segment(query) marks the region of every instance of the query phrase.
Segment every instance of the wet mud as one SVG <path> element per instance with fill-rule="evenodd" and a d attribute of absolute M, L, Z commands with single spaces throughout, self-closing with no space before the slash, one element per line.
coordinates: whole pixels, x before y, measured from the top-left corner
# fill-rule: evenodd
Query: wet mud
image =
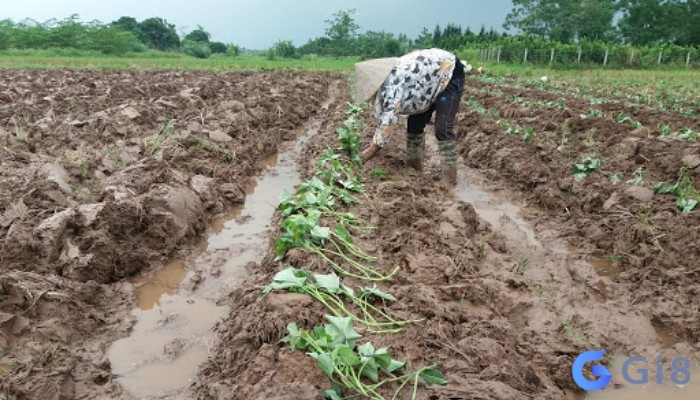
<path fill-rule="evenodd" d="M 119 373 L 134 367 L 116 364 L 107 355 L 111 343 L 140 328 L 132 312 L 146 314 L 153 309 L 167 309 L 191 267 L 182 262 L 205 233 L 210 223 L 244 202 L 246 192 L 267 158 L 277 154 L 278 146 L 295 141 L 309 119 L 318 113 L 336 76 L 279 72 L 273 74 L 172 72 L 104 72 L 64 71 L 2 71 L 0 78 L 0 310 L 1 319 L 0 352 L 0 395 L 13 399 L 115 398 L 130 395 L 118 384 Z M 180 322 L 153 317 L 147 322 L 167 328 Z M 183 350 L 184 357 L 206 359 L 206 353 Z M 172 379 L 193 376 L 197 366 Z M 204 318 L 201 310 L 193 310 L 192 318 Z M 139 273 L 152 274 L 150 278 L 137 277 Z M 134 385 L 150 386 L 151 382 L 138 382 Z M 170 342 L 173 353 L 179 344 Z M 220 315 L 210 316 L 212 325 Z"/>
<path fill-rule="evenodd" d="M 275 261 L 274 240 L 281 233 L 272 200 L 279 190 L 314 173 L 316 157 L 337 144 L 335 129 L 343 120 L 349 86 L 344 80 L 321 74 L 78 73 L 58 72 L 4 72 L 0 101 L 2 157 L 0 241 L 5 250 L 0 259 L 0 393 L 11 399 L 35 398 L 320 399 L 330 383 L 311 357 L 280 342 L 290 321 L 308 329 L 322 321 L 325 308 L 308 297 L 296 294 L 259 294 L 277 271 L 289 265 L 327 274 L 328 268 L 308 253 L 293 249 L 283 261 Z M 670 197 L 648 196 L 656 181 L 674 182 L 682 165 L 697 183 L 699 144 L 657 136 L 659 123 L 698 127 L 697 118 L 658 110 L 639 112 L 615 98 L 601 106 L 603 117 L 580 119 L 592 105 L 573 95 L 554 95 L 541 86 L 470 79 L 464 96 L 498 111 L 498 118 L 463 105 L 456 124 L 460 151 L 458 186 L 451 188 L 436 179 L 439 165 L 432 125 L 428 127 L 428 157 L 422 173 L 405 167 L 402 127 L 393 137 L 390 145 L 364 166 L 367 198 L 349 210 L 378 228 L 357 236 L 358 245 L 378 257 L 378 269 L 401 268 L 394 280 L 379 285 L 399 300 L 382 307 L 399 319 L 426 319 L 394 335 L 365 334 L 365 338 L 412 366 L 438 364 L 449 385 L 418 389 L 420 399 L 523 399 L 694 398 L 699 396 L 696 375 L 689 385 L 632 385 L 620 379 L 619 360 L 632 354 L 661 359 L 667 377 L 671 360 L 682 355 L 692 361 L 691 371 L 700 371 L 698 241 L 700 210 L 681 214 Z M 615 379 L 603 392 L 585 394 L 572 380 L 571 367 L 576 356 L 589 349 L 607 349 Z M 586 154 L 601 156 L 602 168 L 582 181 L 574 180 L 570 168 Z M 120 145 L 124 165 L 109 170 L 98 150 Z M 531 140 L 505 134 L 499 120 L 534 128 Z M 565 100 L 566 108 L 536 108 L 511 100 L 516 95 L 532 102 Z M 634 130 L 614 120 L 623 110 L 645 126 Z M 627 183 L 641 166 L 644 185 Z M 362 135 L 366 147 L 373 127 L 370 122 Z M 303 139 L 310 126 L 316 129 L 312 139 Z M 616 171 L 624 175 L 621 182 L 610 181 Z M 292 166 L 293 175 L 278 166 Z"/>

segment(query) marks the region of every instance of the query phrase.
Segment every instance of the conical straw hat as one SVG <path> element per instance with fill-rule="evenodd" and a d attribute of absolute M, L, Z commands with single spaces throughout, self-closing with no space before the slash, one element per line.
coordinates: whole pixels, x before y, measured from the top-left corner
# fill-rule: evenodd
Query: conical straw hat
<path fill-rule="evenodd" d="M 365 61 L 355 64 L 355 104 L 360 104 L 366 102 L 371 99 L 374 94 L 379 90 L 384 82 L 398 62 L 398 58 L 382 58 Z"/>

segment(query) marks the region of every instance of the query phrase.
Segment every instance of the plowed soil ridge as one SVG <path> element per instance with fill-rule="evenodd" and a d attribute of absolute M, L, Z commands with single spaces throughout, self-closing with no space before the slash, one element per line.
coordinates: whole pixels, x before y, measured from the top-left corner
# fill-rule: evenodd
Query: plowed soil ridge
<path fill-rule="evenodd" d="M 333 78 L 329 74 L 269 73 L 127 72 L 65 71 L 0 71 L 0 304 L 0 394 L 13 398 L 60 399 L 115 396 L 122 390 L 116 385 L 104 353 L 110 342 L 125 335 L 130 325 L 129 309 L 134 306 L 133 287 L 122 279 L 156 265 L 179 251 L 186 252 L 215 216 L 243 200 L 249 181 L 260 169 L 259 162 L 276 152 L 278 144 L 295 138 L 306 121 L 318 111 Z"/>

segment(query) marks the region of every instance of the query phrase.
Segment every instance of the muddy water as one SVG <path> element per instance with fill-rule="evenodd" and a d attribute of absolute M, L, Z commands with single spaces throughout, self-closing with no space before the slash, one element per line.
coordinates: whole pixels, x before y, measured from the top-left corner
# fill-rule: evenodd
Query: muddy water
<path fill-rule="evenodd" d="M 485 221 L 492 225 L 493 229 L 505 235 L 508 239 L 522 243 L 535 248 L 540 248 L 541 244 L 537 239 L 533 230 L 523 218 L 521 213 L 523 209 L 530 211 L 531 209 L 515 205 L 508 201 L 484 190 L 484 178 L 472 169 L 461 167 L 459 170 L 458 183 L 455 189 L 457 197 L 461 200 L 473 205 L 477 214 Z"/>
<path fill-rule="evenodd" d="M 268 244 L 266 236 L 281 193 L 285 189 L 292 191 L 301 180 L 294 162 L 305 142 L 317 133 L 320 123 L 315 121 L 290 149 L 266 159 L 259 165 L 264 171 L 260 178 L 249 186 L 244 204 L 231 210 L 229 214 L 213 223 L 208 238 L 197 245 L 199 253 L 186 260 L 174 261 L 151 275 L 138 277 L 132 281 L 138 288 L 139 308 L 132 312 L 136 322 L 129 337 L 115 342 L 108 351 L 113 373 L 119 376 L 118 381 L 127 392 L 138 398 L 171 397 L 189 386 L 196 374 L 197 367 L 206 360 L 214 338 L 212 329 L 219 320 L 228 314 L 228 307 L 216 303 L 222 294 L 239 284 L 246 275 L 245 265 L 261 258 Z M 182 290 L 182 282 L 192 282 L 196 269 L 200 273 L 205 264 L 210 276 L 197 285 L 196 290 Z"/>
<path fill-rule="evenodd" d="M 185 278 L 187 274 L 187 269 L 184 260 L 176 260 L 166 265 L 161 269 L 150 275 L 139 275 L 130 281 L 137 287 L 138 305 L 141 310 L 147 310 L 151 309 L 156 305 L 160 306 L 160 298 L 164 295 L 170 295 L 174 294 L 180 284 Z"/>
<path fill-rule="evenodd" d="M 615 278 L 622 272 L 620 268 L 615 265 L 614 261 L 608 258 L 594 257 L 586 258 L 586 262 L 590 264 L 596 271 L 600 276 L 605 276 L 611 278 Z"/>

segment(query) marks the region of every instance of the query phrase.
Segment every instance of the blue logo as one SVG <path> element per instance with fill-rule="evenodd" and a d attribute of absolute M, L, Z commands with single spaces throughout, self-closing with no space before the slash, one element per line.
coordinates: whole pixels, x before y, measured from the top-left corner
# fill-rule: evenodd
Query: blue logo
<path fill-rule="evenodd" d="M 583 353 L 577 357 L 573 364 L 572 371 L 574 380 L 578 386 L 585 390 L 590 391 L 601 390 L 610 382 L 612 375 L 603 365 L 593 365 L 591 371 L 592 375 L 600 378 L 590 382 L 583 374 L 583 369 L 585 364 L 592 361 L 600 361 L 605 353 L 605 351 L 601 350 L 599 351 L 588 351 Z"/>

